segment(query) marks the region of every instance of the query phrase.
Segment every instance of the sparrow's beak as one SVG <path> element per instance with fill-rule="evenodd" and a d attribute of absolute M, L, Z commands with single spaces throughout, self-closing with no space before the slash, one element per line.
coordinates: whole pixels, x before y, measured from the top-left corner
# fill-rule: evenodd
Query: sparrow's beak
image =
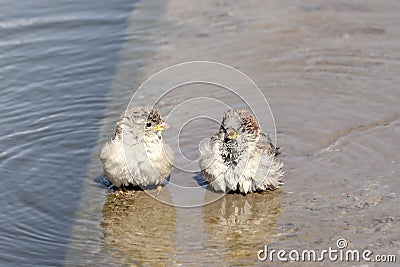
<path fill-rule="evenodd" d="M 237 133 L 236 131 L 232 129 L 228 129 L 226 134 L 226 138 L 230 140 L 236 140 L 237 138 Z"/>
<path fill-rule="evenodd" d="M 170 128 L 170 125 L 165 122 L 162 123 L 158 125 L 154 128 L 154 131 L 162 131 Z"/>

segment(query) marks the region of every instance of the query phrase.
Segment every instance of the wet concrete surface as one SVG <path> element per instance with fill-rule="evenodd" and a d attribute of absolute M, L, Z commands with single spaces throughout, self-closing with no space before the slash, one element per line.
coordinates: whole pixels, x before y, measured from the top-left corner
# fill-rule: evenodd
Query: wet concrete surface
<path fill-rule="evenodd" d="M 169 1 L 158 18 L 154 18 L 153 5 L 141 3 L 132 15 L 127 40 L 120 54 L 119 68 L 110 95 L 107 113 L 96 149 L 111 136 L 118 113 L 125 108 L 136 87 L 154 73 L 174 64 L 199 59 L 221 62 L 234 67 L 250 76 L 261 89 L 273 111 L 277 132 L 277 145 L 281 147 L 280 159 L 284 162 L 286 174 L 284 187 L 280 191 L 246 195 L 230 194 L 206 206 L 194 208 L 174 208 L 154 201 L 144 192 L 134 192 L 128 196 L 118 196 L 108 193 L 92 180 L 101 175 L 101 166 L 94 151 L 75 228 L 75 236 L 67 262 L 106 263 L 157 265 L 156 259 L 162 259 L 166 265 L 194 266 L 223 265 L 260 266 L 266 264 L 257 260 L 257 252 L 266 245 L 275 249 L 296 250 L 336 248 L 336 240 L 345 238 L 350 249 L 370 249 L 376 254 L 399 254 L 399 155 L 400 117 L 398 107 L 400 98 L 399 83 L 399 3 L 395 1 L 363 1 L 359 2 L 337 1 L 258 1 L 235 2 L 215 1 L 189 2 Z M 198 141 L 212 126 L 200 121 L 191 127 L 198 136 L 190 136 Z M 196 182 L 192 174 L 177 171 L 170 180 Z M 222 115 L 224 108 L 204 106 L 197 107 Z M 212 97 L 230 99 L 223 91 L 217 89 Z M 173 103 L 160 103 L 160 111 L 167 111 Z M 193 152 L 192 144 L 186 140 L 182 148 Z M 308 265 L 333 265 L 333 261 L 320 263 L 304 263 Z M 81 256 L 79 250 L 91 250 L 90 256 Z M 145 44 L 149 51 L 138 53 Z M 362 262 L 369 266 L 379 265 L 373 262 Z M 175 103 L 186 98 L 175 97 Z M 151 29 L 142 26 L 151 23 Z"/>

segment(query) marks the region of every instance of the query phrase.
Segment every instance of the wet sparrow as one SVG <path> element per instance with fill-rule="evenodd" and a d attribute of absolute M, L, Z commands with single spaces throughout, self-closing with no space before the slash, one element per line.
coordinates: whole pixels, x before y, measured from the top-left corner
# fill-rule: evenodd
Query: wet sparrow
<path fill-rule="evenodd" d="M 255 117 L 248 111 L 244 109 L 231 109 L 224 113 L 222 122 L 218 133 L 212 136 L 208 144 L 202 148 L 202 155 L 200 163 L 204 180 L 210 184 L 214 190 L 226 192 L 231 191 L 239 191 L 245 194 L 251 192 L 277 189 L 283 184 L 281 180 L 284 174 L 282 162 L 276 160 L 277 150 L 266 133 L 261 132 L 260 127 Z"/>
<path fill-rule="evenodd" d="M 113 139 L 105 143 L 100 152 L 100 158 L 102 162 L 105 175 L 112 183 L 115 187 L 138 186 L 151 186 L 156 185 L 160 191 L 161 185 L 170 174 L 172 167 L 172 152 L 169 146 L 163 142 L 161 131 L 165 128 L 165 124 L 157 109 L 148 107 L 135 107 L 126 110 L 120 114 L 120 119 L 117 123 L 116 131 Z"/>

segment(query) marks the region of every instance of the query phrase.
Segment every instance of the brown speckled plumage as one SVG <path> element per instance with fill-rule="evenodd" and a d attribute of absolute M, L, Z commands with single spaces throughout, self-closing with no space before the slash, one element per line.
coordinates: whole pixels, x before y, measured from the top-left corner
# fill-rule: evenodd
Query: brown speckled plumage
<path fill-rule="evenodd" d="M 202 149 L 202 157 L 200 161 L 203 177 L 215 190 L 227 192 L 231 190 L 246 193 L 267 190 L 273 190 L 282 186 L 283 168 L 283 162 L 276 160 L 277 150 L 270 140 L 269 136 L 261 131 L 255 116 L 245 109 L 231 109 L 224 113 L 223 118 L 219 132 L 212 137 L 208 146 Z"/>
<path fill-rule="evenodd" d="M 163 142 L 160 128 L 164 123 L 162 118 L 157 109 L 148 107 L 134 107 L 121 112 L 120 119 L 117 123 L 116 130 L 113 139 L 105 143 L 100 152 L 100 158 L 102 162 L 105 175 L 112 183 L 115 187 L 132 186 L 140 185 L 141 186 L 160 185 L 170 174 L 172 167 L 172 152 L 168 145 Z"/>

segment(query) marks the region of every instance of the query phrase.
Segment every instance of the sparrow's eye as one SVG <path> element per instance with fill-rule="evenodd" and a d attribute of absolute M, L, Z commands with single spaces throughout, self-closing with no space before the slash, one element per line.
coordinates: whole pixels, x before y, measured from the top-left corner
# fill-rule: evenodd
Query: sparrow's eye
<path fill-rule="evenodd" d="M 152 125 L 152 123 L 151 122 L 147 122 L 146 126 L 149 127 L 153 126 Z"/>

